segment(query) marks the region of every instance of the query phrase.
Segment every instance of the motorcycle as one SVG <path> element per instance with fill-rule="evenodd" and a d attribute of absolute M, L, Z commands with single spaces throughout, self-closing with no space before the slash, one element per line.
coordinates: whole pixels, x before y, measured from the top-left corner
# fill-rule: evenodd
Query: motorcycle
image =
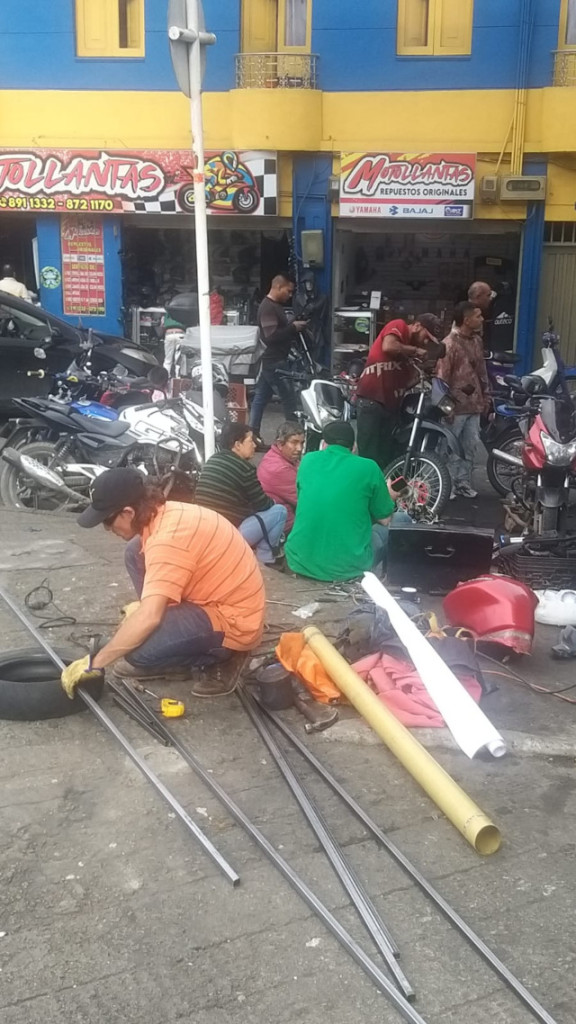
<path fill-rule="evenodd" d="M 17 450 L 8 446 L 2 452 L 2 459 L 8 464 L 0 477 L 0 498 L 4 504 L 14 508 L 40 508 L 58 511 L 87 504 L 91 485 L 99 474 L 114 466 L 133 466 L 160 480 L 166 493 L 183 500 L 191 500 L 202 461 L 203 409 L 190 398 L 181 396 L 176 399 L 143 406 L 133 406 L 123 410 L 118 419 L 110 421 L 87 417 L 73 409 L 36 408 L 36 417 L 44 419 L 56 440 L 36 441 Z M 217 434 L 222 427 L 217 423 Z"/>
<path fill-rule="evenodd" d="M 512 512 L 517 525 L 521 525 L 525 533 L 535 537 L 553 534 L 557 536 L 566 534 L 568 512 L 570 503 L 570 488 L 576 486 L 576 412 L 570 398 L 545 395 L 542 384 L 538 393 L 532 388 L 528 408 L 520 424 L 522 439 L 519 455 L 496 450 L 495 454 L 514 468 L 516 472 L 509 497 L 517 503 Z"/>
<path fill-rule="evenodd" d="M 335 381 L 315 379 L 299 392 L 302 409 L 296 412 L 296 419 L 302 426 L 305 438 L 303 452 L 318 451 L 322 438 L 322 432 L 328 423 L 339 420 L 350 421 L 350 405 L 346 398 L 340 385 Z M 305 383 L 305 375 L 301 375 Z"/>
<path fill-rule="evenodd" d="M 508 391 L 505 400 L 495 399 L 493 415 L 483 424 L 480 436 L 488 455 L 486 468 L 489 481 L 496 492 L 504 497 L 513 490 L 513 485 L 521 470 L 521 455 L 524 438 L 523 424 L 527 416 L 527 405 L 530 395 L 536 392 L 564 398 L 569 401 L 572 396 L 569 375 L 573 371 L 565 367 L 559 349 L 559 337 L 553 330 L 553 323 L 549 320 L 549 329 L 542 335 L 542 367 L 521 378 L 509 374 L 503 378 Z"/>
<path fill-rule="evenodd" d="M 455 403 L 445 382 L 436 376 L 429 377 L 418 367 L 419 383 L 405 395 L 402 401 L 398 425 L 393 432 L 393 439 L 396 446 L 402 453 L 383 470 L 386 479 L 406 478 L 408 490 L 398 503 L 416 521 L 433 521 L 439 517 L 450 498 L 452 483 L 445 457 L 438 453 L 441 444 L 445 444 L 450 452 L 462 456 L 462 448 L 459 440 L 448 426 L 440 421 L 454 413 Z"/>

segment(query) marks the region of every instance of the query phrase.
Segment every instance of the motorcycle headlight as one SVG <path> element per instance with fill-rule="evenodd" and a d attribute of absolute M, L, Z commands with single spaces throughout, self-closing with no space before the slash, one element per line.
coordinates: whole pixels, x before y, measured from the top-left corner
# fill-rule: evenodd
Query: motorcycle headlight
<path fill-rule="evenodd" d="M 439 409 L 447 416 L 452 415 L 455 409 L 455 402 L 451 397 L 447 395 L 440 400 L 438 404 Z"/>
<path fill-rule="evenodd" d="M 560 467 L 569 466 L 576 458 L 576 439 L 566 444 L 562 444 L 554 440 L 546 433 L 541 431 L 540 437 L 548 462 L 552 465 Z"/>

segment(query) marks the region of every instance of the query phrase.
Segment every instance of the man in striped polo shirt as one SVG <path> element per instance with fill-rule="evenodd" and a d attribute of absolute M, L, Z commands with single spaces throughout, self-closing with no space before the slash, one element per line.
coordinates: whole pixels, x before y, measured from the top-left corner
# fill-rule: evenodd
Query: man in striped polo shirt
<path fill-rule="evenodd" d="M 77 686 L 111 665 L 119 677 L 154 678 L 177 672 L 190 680 L 192 693 L 198 696 L 217 696 L 234 689 L 231 680 L 198 679 L 195 669 L 226 660 L 234 652 L 248 652 L 260 643 L 264 624 L 265 592 L 261 571 L 252 551 L 233 526 L 213 511 L 190 504 L 167 501 L 161 491 L 133 468 L 116 468 L 99 475 L 92 490 L 91 505 L 79 516 L 79 525 L 88 528 L 99 525 L 126 541 L 125 564 L 139 600 L 127 606 L 125 618 L 113 637 L 93 656 L 88 655 L 67 666 L 62 675 L 62 685 L 71 699 Z"/>
<path fill-rule="evenodd" d="M 225 425 L 220 436 L 221 450 L 208 459 L 200 474 L 194 499 L 197 504 L 213 509 L 239 529 L 243 537 L 254 550 L 259 561 L 274 566 L 281 537 L 286 523 L 287 511 L 283 505 L 276 504 L 264 493 L 251 460 L 256 450 L 256 444 L 252 429 L 247 425 L 233 422 Z"/>

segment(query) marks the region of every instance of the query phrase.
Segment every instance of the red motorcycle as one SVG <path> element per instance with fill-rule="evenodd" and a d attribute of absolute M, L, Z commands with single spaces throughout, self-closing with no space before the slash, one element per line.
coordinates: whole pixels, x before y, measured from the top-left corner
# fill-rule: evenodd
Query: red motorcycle
<path fill-rule="evenodd" d="M 527 532 L 536 537 L 546 535 L 552 538 L 564 536 L 567 530 L 570 501 L 570 489 L 576 487 L 576 412 L 572 402 L 563 398 L 532 395 L 529 411 L 520 424 L 524 438 L 520 457 L 497 451 L 498 456 L 522 469 L 522 475 L 512 482 L 513 495 L 526 514 L 525 519 Z"/>

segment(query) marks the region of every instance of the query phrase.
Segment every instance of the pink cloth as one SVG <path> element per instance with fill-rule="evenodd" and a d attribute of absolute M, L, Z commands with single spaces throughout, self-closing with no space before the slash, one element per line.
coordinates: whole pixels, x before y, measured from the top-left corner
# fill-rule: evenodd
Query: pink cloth
<path fill-rule="evenodd" d="M 264 456 L 257 468 L 257 475 L 263 490 L 276 504 L 282 505 L 287 509 L 286 533 L 292 528 L 297 500 L 296 480 L 298 465 L 292 463 L 284 457 L 276 445 L 273 445 Z"/>
<path fill-rule="evenodd" d="M 445 723 L 414 667 L 410 664 L 383 653 L 376 653 L 363 658 L 353 665 L 354 669 L 402 724 L 408 727 L 442 727 Z M 467 676 L 460 679 L 462 685 L 478 704 L 482 691 L 479 682 L 472 676 Z"/>

